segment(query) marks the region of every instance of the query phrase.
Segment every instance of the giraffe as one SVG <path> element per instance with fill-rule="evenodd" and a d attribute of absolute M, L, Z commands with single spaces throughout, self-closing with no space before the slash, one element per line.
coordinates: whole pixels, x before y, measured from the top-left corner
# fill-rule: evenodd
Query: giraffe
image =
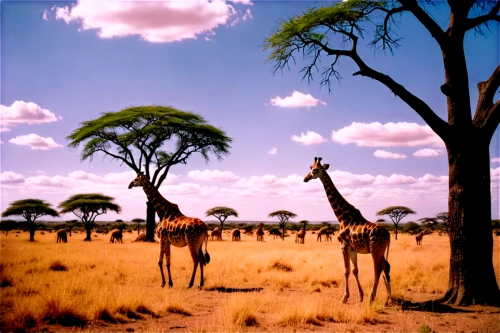
<path fill-rule="evenodd" d="M 234 231 L 233 229 L 232 236 L 232 241 L 240 241 L 241 239 L 241 234 L 239 229 L 235 229 Z"/>
<path fill-rule="evenodd" d="M 59 229 L 56 234 L 57 235 L 56 242 L 57 243 L 67 243 L 67 231 L 64 229 Z"/>
<path fill-rule="evenodd" d="M 221 233 L 219 228 L 217 226 L 213 231 L 212 229 L 210 236 L 211 236 L 211 240 L 213 241 L 215 236 L 215 240 L 221 240 Z"/>
<path fill-rule="evenodd" d="M 306 232 L 304 229 L 302 229 L 296 233 L 296 236 L 295 243 L 304 244 Z"/>
<path fill-rule="evenodd" d="M 200 265 L 200 288 L 204 286 L 203 271 L 203 266 L 209 263 L 210 257 L 207 251 L 208 237 L 208 230 L 206 224 L 198 218 L 188 217 L 182 214 L 177 205 L 170 202 L 163 197 L 156 188 L 142 172 L 139 172 L 137 176 L 130 184 L 128 188 L 137 187 L 142 187 L 149 201 L 154 207 L 157 214 L 161 217 L 161 221 L 157 225 L 155 231 L 160 240 L 160 248 L 158 262 L 162 280 L 162 288 L 166 283 L 162 265 L 164 255 L 166 258 L 166 265 L 168 273 L 169 283 L 169 288 L 173 287 L 170 268 L 171 264 L 170 245 L 177 247 L 182 247 L 187 246 L 189 250 L 194 264 L 191 279 L 187 288 L 192 288 L 198 265 Z M 203 254 L 202 249 L 203 242 L 205 242 L 205 254 Z"/>
<path fill-rule="evenodd" d="M 264 234 L 263 227 L 264 226 L 260 225 L 256 232 L 257 237 L 257 241 L 264 241 Z"/>
<path fill-rule="evenodd" d="M 418 234 L 416 236 L 416 241 L 417 245 L 422 245 L 422 240 L 424 235 L 429 234 L 430 234 L 430 231 L 428 230 L 424 230 L 422 231 Z"/>
<path fill-rule="evenodd" d="M 390 234 L 384 227 L 378 224 L 368 221 L 362 216 L 361 212 L 344 199 L 335 186 L 327 172 L 330 164 L 321 164 L 322 157 L 315 157 L 311 170 L 304 178 L 304 182 L 319 178 L 323 185 L 329 202 L 340 224 L 340 231 L 338 236 L 344 261 L 345 271 L 345 289 L 341 301 L 346 303 L 349 297 L 348 277 L 351 269 L 350 260 L 354 267 L 352 271 L 356 281 L 359 293 L 360 301 L 363 301 L 363 292 L 358 278 L 357 253 L 366 254 L 371 253 L 374 264 L 374 282 L 370 298 L 370 304 L 375 298 L 380 276 L 383 270 L 387 294 L 386 306 L 391 299 L 390 278 L 390 266 L 387 260 L 389 252 L 390 240 Z M 387 256 L 384 255 L 387 249 Z"/>

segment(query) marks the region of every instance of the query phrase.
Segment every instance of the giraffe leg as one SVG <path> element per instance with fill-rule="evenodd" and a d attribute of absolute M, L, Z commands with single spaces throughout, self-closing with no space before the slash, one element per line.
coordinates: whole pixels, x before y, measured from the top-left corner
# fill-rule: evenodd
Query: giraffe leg
<path fill-rule="evenodd" d="M 164 236 L 160 236 L 160 243 L 159 248 L 160 246 L 160 251 L 158 261 L 158 263 L 160 270 L 162 280 L 162 284 L 161 287 L 163 288 L 165 285 L 165 278 L 162 263 L 163 265 L 163 257 L 165 253 L 165 250 L 166 240 Z"/>
<path fill-rule="evenodd" d="M 193 270 L 190 282 L 188 288 L 190 288 L 193 286 L 198 264 L 200 260 L 198 256 L 197 246 L 194 244 L 188 244 L 189 249 L 191 254 L 194 266 L 193 265 Z"/>
<path fill-rule="evenodd" d="M 166 241 L 165 249 L 166 259 L 166 264 L 168 275 L 169 280 L 168 285 L 169 283 L 169 288 L 172 288 L 173 286 L 173 282 L 171 276 L 171 272 L 170 268 L 171 264 L 171 255 L 170 242 L 168 241 Z"/>
<path fill-rule="evenodd" d="M 342 250 L 342 254 L 344 259 L 345 273 L 345 287 L 344 294 L 341 299 L 342 303 L 346 303 L 349 297 L 349 293 L 348 280 L 350 273 L 350 264 L 349 251 L 350 247 L 347 245 L 343 245 Z"/>
<path fill-rule="evenodd" d="M 384 274 L 384 280 L 386 288 L 387 293 L 387 297 L 385 305 L 387 306 L 388 305 L 392 302 L 392 297 L 390 283 L 390 266 L 388 261 L 384 259 L 383 265 L 382 266 Z"/>
<path fill-rule="evenodd" d="M 350 259 L 353 265 L 353 271 L 352 271 L 356 281 L 359 293 L 360 301 L 361 302 L 363 301 L 363 297 L 364 295 L 358 276 L 357 254 L 357 253 L 351 249 L 349 252 Z"/>
<path fill-rule="evenodd" d="M 372 256 L 374 261 L 374 282 L 370 298 L 370 304 L 375 300 L 376 294 L 380 278 L 383 268 L 383 263 L 385 262 L 385 258 L 383 256 L 383 250 L 380 255 L 379 252 L 372 252 Z"/>

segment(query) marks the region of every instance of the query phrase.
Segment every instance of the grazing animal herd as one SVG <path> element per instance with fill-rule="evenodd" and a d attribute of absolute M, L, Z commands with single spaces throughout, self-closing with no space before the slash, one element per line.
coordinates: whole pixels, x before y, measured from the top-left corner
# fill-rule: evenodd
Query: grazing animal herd
<path fill-rule="evenodd" d="M 371 254 L 374 270 L 374 281 L 370 297 L 370 304 L 375 299 L 380 277 L 382 272 L 387 293 L 386 305 L 391 301 L 390 272 L 390 265 L 388 261 L 390 242 L 390 235 L 388 230 L 381 225 L 366 220 L 358 209 L 353 206 L 340 194 L 327 172 L 329 164 L 321 164 L 322 158 L 315 157 L 314 162 L 304 179 L 306 183 L 314 179 L 319 179 L 323 185 L 328 201 L 341 226 L 337 237 L 339 241 L 344 263 L 344 291 L 341 301 L 346 303 L 350 295 L 348 282 L 351 271 L 351 262 L 353 267 L 352 271 L 358 288 L 360 301 L 363 301 L 364 294 L 359 279 L 359 273 L 357 259 L 357 254 Z M 204 284 L 203 267 L 210 262 L 210 257 L 207 251 L 209 237 L 213 240 L 222 240 L 222 230 L 218 227 L 214 228 L 209 235 L 207 226 L 200 218 L 188 217 L 180 212 L 178 205 L 170 202 L 162 196 L 144 173 L 140 172 L 134 180 L 129 184 L 128 188 L 141 187 L 158 215 L 162 217 L 156 227 L 155 232 L 160 241 L 158 263 L 162 282 L 161 287 L 167 285 L 163 269 L 163 261 L 165 257 L 168 276 L 168 286 L 173 287 L 171 272 L 171 245 L 188 248 L 193 262 L 193 269 L 188 288 L 193 286 L 198 266 L 200 270 L 200 289 Z M 324 226 L 317 231 L 317 241 L 322 242 L 323 235 L 326 242 L 331 242 L 334 231 L 330 226 Z M 115 228 L 111 233 L 110 242 L 123 242 L 123 235 L 121 230 Z M 305 226 L 295 234 L 295 243 L 304 244 L 306 233 Z M 67 243 L 67 237 L 66 229 L 59 229 L 57 233 L 57 243 Z M 257 242 L 264 241 L 264 231 L 262 223 L 255 232 Z M 229 232 L 233 241 L 241 241 L 241 232 L 238 228 Z M 422 245 L 422 237 L 431 232 L 425 229 L 416 236 L 417 245 Z M 268 231 L 274 239 L 283 236 L 280 230 L 274 228 Z M 245 234 L 253 235 L 252 231 L 245 230 Z M 201 249 L 205 242 L 205 252 Z"/>

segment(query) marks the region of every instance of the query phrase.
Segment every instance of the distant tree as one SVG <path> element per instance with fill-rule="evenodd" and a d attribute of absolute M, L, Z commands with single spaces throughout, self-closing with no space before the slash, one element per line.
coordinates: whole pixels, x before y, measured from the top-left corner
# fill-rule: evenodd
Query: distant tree
<path fill-rule="evenodd" d="M 118 219 L 116 220 L 114 221 L 120 223 L 124 222 L 122 219 Z"/>
<path fill-rule="evenodd" d="M 221 130 L 207 123 L 202 116 L 189 112 L 180 111 L 168 106 L 149 105 L 145 106 L 130 107 L 117 112 L 108 112 L 96 119 L 84 122 L 66 139 L 70 141 L 69 147 L 77 147 L 84 143 L 81 160 L 91 160 L 98 154 L 102 153 L 125 164 L 137 173 L 143 168 L 146 176 L 158 190 L 166 178 L 171 167 L 178 164 L 187 164 L 188 160 L 193 154 L 198 153 L 208 162 L 210 153 L 220 160 L 229 153 L 230 144 L 232 140 Z M 146 201 L 146 241 L 154 242 L 155 217 L 156 213 L 152 204 Z"/>
<path fill-rule="evenodd" d="M 91 234 L 94 227 L 95 219 L 99 216 L 105 214 L 109 211 L 120 213 L 121 211 L 121 207 L 112 201 L 115 199 L 112 197 L 97 193 L 91 193 L 87 194 L 77 194 L 72 196 L 58 205 L 61 214 L 72 213 L 82 221 L 86 231 L 86 237 L 83 241 L 92 241 Z"/>
<path fill-rule="evenodd" d="M 297 216 L 296 214 L 286 210 L 280 210 L 273 212 L 268 215 L 270 217 L 277 217 L 279 220 L 279 226 L 282 230 L 282 240 L 284 240 L 285 234 L 286 225 L 288 222 L 290 218 L 294 218 Z"/>
<path fill-rule="evenodd" d="M 446 232 L 448 235 L 448 212 L 442 212 L 437 214 L 436 218 L 442 222 L 445 227 Z"/>
<path fill-rule="evenodd" d="M 401 229 L 402 232 L 404 232 L 408 233 L 412 235 L 417 234 L 420 232 L 421 227 L 422 226 L 415 222 L 409 222 L 402 224 Z"/>
<path fill-rule="evenodd" d="M 131 220 L 132 222 L 137 223 L 137 232 L 139 235 L 140 231 L 140 223 L 146 222 L 147 221 L 141 218 L 135 218 Z"/>
<path fill-rule="evenodd" d="M 69 233 L 69 236 L 72 236 L 72 231 L 75 227 L 79 225 L 81 223 L 77 220 L 69 220 L 71 221 L 67 221 L 64 225 L 65 228 L 68 229 Z"/>
<path fill-rule="evenodd" d="M 418 220 L 419 222 L 427 226 L 427 228 L 431 229 L 435 229 L 438 224 L 439 219 L 434 217 L 425 217 Z"/>
<path fill-rule="evenodd" d="M 220 223 L 220 227 L 221 235 L 223 230 L 223 225 L 227 218 L 230 216 L 238 217 L 238 213 L 234 209 L 227 207 L 221 206 L 217 206 L 206 211 L 206 216 L 213 216 L 218 219 Z"/>
<path fill-rule="evenodd" d="M 0 222 L 0 230 L 5 231 L 6 235 L 8 235 L 8 232 L 14 229 L 16 224 L 17 223 L 13 220 L 3 220 L 1 221 Z"/>
<path fill-rule="evenodd" d="M 12 202 L 8 208 L 2 213 L 2 217 L 15 216 L 21 216 L 27 221 L 30 234 L 30 242 L 34 242 L 34 236 L 36 228 L 35 221 L 38 218 L 42 216 L 47 216 L 58 217 L 59 215 L 57 211 L 50 207 L 53 205 L 42 200 L 38 199 L 25 199 L 23 200 L 19 200 Z"/>
<path fill-rule="evenodd" d="M 408 215 L 409 214 L 416 214 L 416 212 L 409 208 L 404 206 L 392 206 L 387 208 L 386 208 L 378 212 L 377 211 L 377 215 L 388 215 L 391 219 L 395 227 L 395 238 L 397 241 L 398 231 L 398 225 L 402 219 Z"/>
<path fill-rule="evenodd" d="M 380 223 L 384 223 L 387 221 L 384 219 L 377 219 L 377 221 L 375 222 Z"/>
<path fill-rule="evenodd" d="M 243 227 L 244 233 L 252 233 L 254 228 L 254 225 L 248 224 L 250 225 L 247 225 Z"/>

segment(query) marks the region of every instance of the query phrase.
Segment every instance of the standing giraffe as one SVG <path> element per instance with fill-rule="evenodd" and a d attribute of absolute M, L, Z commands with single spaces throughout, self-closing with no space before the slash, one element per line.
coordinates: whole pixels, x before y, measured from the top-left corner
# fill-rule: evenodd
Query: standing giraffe
<path fill-rule="evenodd" d="M 322 241 L 322 235 L 325 235 L 326 240 L 324 241 L 331 241 L 331 233 L 332 233 L 329 228 L 329 226 L 325 226 L 321 228 L 318 231 L 317 237 L 317 241 L 323 242 Z"/>
<path fill-rule="evenodd" d="M 57 235 L 56 239 L 56 243 L 67 243 L 67 231 L 64 229 L 59 229 L 56 234 Z"/>
<path fill-rule="evenodd" d="M 257 237 L 257 241 L 264 241 L 264 232 L 263 227 L 264 226 L 260 225 L 256 232 Z"/>
<path fill-rule="evenodd" d="M 241 239 L 241 234 L 239 229 L 235 229 L 234 231 L 233 229 L 232 236 L 232 241 L 240 241 Z"/>
<path fill-rule="evenodd" d="M 200 288 L 204 285 L 203 272 L 203 266 L 210 262 L 210 258 L 207 251 L 208 237 L 208 230 L 206 224 L 198 218 L 187 217 L 181 213 L 177 205 L 170 202 L 161 195 L 156 188 L 141 171 L 134 180 L 130 183 L 129 188 L 136 187 L 142 187 L 147 196 L 148 200 L 153 205 L 158 216 L 162 217 L 161 221 L 157 224 L 155 231 L 160 240 L 160 248 L 158 262 L 162 280 L 162 287 L 166 285 L 162 262 L 165 254 L 169 281 L 169 287 L 173 287 L 170 268 L 171 263 L 170 246 L 171 244 L 177 247 L 183 247 L 187 245 L 191 255 L 194 265 L 188 289 L 193 286 L 198 264 L 200 264 Z M 203 242 L 205 242 L 205 254 L 203 254 L 202 249 Z"/>
<path fill-rule="evenodd" d="M 416 236 L 416 241 L 417 245 L 422 245 L 422 242 L 423 236 L 430 233 L 428 230 L 424 230 L 422 231 L 418 234 Z"/>
<path fill-rule="evenodd" d="M 304 229 L 302 229 L 296 233 L 296 236 L 295 243 L 304 244 L 306 232 Z"/>
<path fill-rule="evenodd" d="M 304 177 L 304 182 L 319 178 L 323 184 L 328 200 L 340 224 L 340 230 L 338 239 L 341 244 L 341 248 L 344 261 L 345 271 L 345 289 L 342 298 L 342 302 L 346 303 L 349 297 L 348 278 L 350 274 L 350 260 L 354 266 L 353 273 L 358 287 L 360 300 L 363 301 L 363 292 L 358 278 L 357 253 L 366 254 L 371 253 L 373 260 L 375 277 L 370 299 L 371 304 L 375 298 L 377 289 L 381 273 L 384 272 L 384 279 L 387 291 L 386 305 L 391 298 L 390 279 L 390 266 L 387 260 L 389 252 L 390 238 L 389 232 L 382 225 L 367 221 L 357 209 L 344 199 L 335 186 L 327 172 L 329 164 L 321 165 L 321 157 L 315 158 L 311 171 Z M 387 248 L 387 257 L 384 256 Z"/>

